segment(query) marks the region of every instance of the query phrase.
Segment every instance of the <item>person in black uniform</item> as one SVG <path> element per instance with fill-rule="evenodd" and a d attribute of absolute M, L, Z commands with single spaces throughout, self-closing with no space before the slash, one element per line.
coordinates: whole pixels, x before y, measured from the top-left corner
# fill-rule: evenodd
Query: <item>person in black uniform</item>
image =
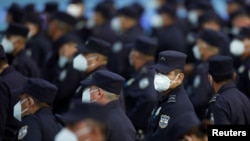
<path fill-rule="evenodd" d="M 65 124 L 65 126 L 55 137 L 55 141 L 84 141 L 88 140 L 93 141 L 106 141 L 107 137 L 107 132 L 106 134 L 107 126 L 105 123 L 105 121 L 107 117 L 106 111 L 107 109 L 102 105 L 94 103 L 81 103 L 83 102 L 76 100 L 78 101 L 72 101 L 69 111 L 63 114 L 62 118 Z"/>
<path fill-rule="evenodd" d="M 107 141 L 135 141 L 135 137 L 136 133 L 135 129 L 132 123 L 121 108 L 119 100 L 119 94 L 120 94 L 124 84 L 125 80 L 123 77 L 107 70 L 97 70 L 93 75 L 92 79 L 88 80 L 81 81 L 81 83 L 85 88 L 82 94 L 82 101 L 85 102 L 93 102 L 98 103 L 105 106 L 107 109 L 106 113 L 108 114 L 106 125 L 107 123 L 108 133 Z"/>
<path fill-rule="evenodd" d="M 222 56 L 218 55 L 218 56 L 211 57 L 209 60 L 209 68 L 208 75 L 210 83 L 216 93 L 213 97 L 209 102 L 209 107 L 207 111 L 206 116 L 208 119 L 213 120 L 214 124 L 229 124 L 236 125 L 240 124 L 243 125 L 250 124 L 250 102 L 246 95 L 239 91 L 236 86 L 234 82 L 235 76 L 233 65 L 233 61 L 231 57 L 227 56 Z"/>
<path fill-rule="evenodd" d="M 3 48 L 1 44 L 0 46 L 0 122 L 0 141 L 13 141 L 15 134 L 18 129 L 20 122 L 16 119 L 14 118 L 13 113 L 13 109 L 14 105 L 18 102 L 19 98 L 18 95 L 12 94 L 12 90 L 20 88 L 25 82 L 25 77 L 14 69 L 13 67 L 9 66 L 8 61 Z"/>
<path fill-rule="evenodd" d="M 13 3 L 8 7 L 7 12 L 6 18 L 5 20 L 7 24 L 15 23 L 19 23 L 19 24 L 23 22 L 25 13 L 24 12 L 24 11 L 21 6 L 17 3 L 13 2 L 15 3 Z"/>
<path fill-rule="evenodd" d="M 196 62 L 196 64 L 193 73 L 189 78 L 187 86 L 187 91 L 189 95 L 191 101 L 194 106 L 196 113 L 201 120 L 205 118 L 205 112 L 209 101 L 212 97 L 214 93 L 213 89 L 212 88 L 209 83 L 207 76 L 208 67 L 208 63 L 207 60 L 211 57 L 215 55 L 219 54 L 221 45 L 222 38 L 220 32 L 218 32 L 214 30 L 208 29 L 203 29 L 199 34 L 197 40 L 197 45 L 193 49 L 195 56 L 200 60 Z"/>
<path fill-rule="evenodd" d="M 58 67 L 56 78 L 54 83 L 57 85 L 58 89 L 58 93 L 56 97 L 56 101 L 54 101 L 53 108 L 53 112 L 59 114 L 67 111 L 69 107 L 69 104 L 71 99 L 74 95 L 75 91 L 79 85 L 81 80 L 84 79 L 85 74 L 79 71 L 78 71 L 73 68 L 73 59 L 81 49 L 81 45 L 77 43 L 77 40 L 75 40 L 74 36 L 68 35 L 64 35 L 59 41 L 58 45 L 59 47 L 58 55 L 59 55 L 58 63 L 54 65 Z"/>
<path fill-rule="evenodd" d="M 45 34 L 42 25 L 42 21 L 41 16 L 39 13 L 35 12 L 31 13 L 28 13 L 24 19 L 26 27 L 30 28 L 29 29 L 28 37 L 27 42 L 26 49 L 27 53 L 36 63 L 39 67 L 41 73 L 41 77 L 44 77 L 45 62 L 48 55 L 52 48 L 52 45 L 50 41 Z"/>
<path fill-rule="evenodd" d="M 113 45 L 112 47 L 112 51 L 110 55 L 109 60 L 108 68 L 112 71 L 123 76 L 125 79 L 129 79 L 131 77 L 131 73 L 134 71 L 132 66 L 129 63 L 128 58 L 130 50 L 126 45 L 134 42 L 138 36 L 145 35 L 144 31 L 140 25 L 139 22 L 140 14 L 135 7 L 129 5 L 118 9 L 117 13 L 117 18 L 119 25 L 118 23 L 119 31 L 118 36 L 116 41 Z M 112 26 L 114 31 L 116 31 L 114 27 L 115 26 Z M 112 23 L 113 19 L 110 24 L 113 25 Z"/>
<path fill-rule="evenodd" d="M 154 65 L 154 57 L 157 45 L 156 41 L 146 36 L 140 36 L 136 39 L 135 43 L 131 44 L 132 49 L 130 53 L 129 58 L 131 64 L 136 70 L 133 75 L 126 83 L 124 87 L 124 97 L 126 108 L 126 113 L 127 115 L 134 125 L 138 133 L 138 140 L 143 140 L 143 135 L 147 133 L 148 121 L 150 114 L 157 102 L 158 98 L 158 94 L 154 87 L 153 83 L 154 77 L 154 71 L 150 70 L 150 66 Z"/>
<path fill-rule="evenodd" d="M 182 115 L 187 112 L 192 112 L 195 114 L 194 108 L 183 85 L 184 75 L 183 73 L 187 55 L 181 52 L 175 51 L 162 51 L 159 55 L 158 63 L 152 67 L 155 69 L 154 85 L 155 89 L 161 93 L 161 98 L 158 102 L 156 107 L 153 109 L 151 117 L 149 122 L 149 126 L 148 133 L 146 139 L 148 141 L 176 141 L 175 137 L 172 130 L 176 126 L 175 120 Z M 191 121 L 193 119 L 187 119 L 187 122 Z"/>
<path fill-rule="evenodd" d="M 57 87 L 54 85 L 40 78 L 28 78 L 23 87 L 15 91 L 16 94 L 20 94 L 20 100 L 14 107 L 14 112 L 15 116 L 21 118 L 21 123 L 17 138 L 17 140 L 26 141 L 54 141 L 55 136 L 60 130 L 63 126 L 56 117 L 52 114 L 51 106 L 54 100 L 57 93 Z"/>
<path fill-rule="evenodd" d="M 6 53 L 6 54 L 10 54 L 13 59 L 11 62 L 11 64 L 17 71 L 21 72 L 24 76 L 29 77 L 40 77 L 40 71 L 37 65 L 33 59 L 28 56 L 25 49 L 28 32 L 29 30 L 24 25 L 18 24 L 10 24 L 6 30 L 5 36 L 2 41 L 2 44 Z"/>

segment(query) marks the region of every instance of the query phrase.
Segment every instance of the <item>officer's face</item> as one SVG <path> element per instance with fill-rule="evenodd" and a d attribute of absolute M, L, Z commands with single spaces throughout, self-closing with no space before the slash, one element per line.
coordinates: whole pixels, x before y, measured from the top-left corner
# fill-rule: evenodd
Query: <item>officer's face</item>
<path fill-rule="evenodd" d="M 95 25 L 102 25 L 104 23 L 104 19 L 102 15 L 100 14 L 102 13 L 96 12 L 95 11 L 94 16 Z"/>
<path fill-rule="evenodd" d="M 87 63 L 88 64 L 86 72 L 90 72 L 96 69 L 98 66 L 99 61 L 100 61 L 98 57 L 98 54 L 94 53 L 88 53 L 83 55 L 86 57 Z"/>
<path fill-rule="evenodd" d="M 91 102 L 98 102 L 98 100 L 102 98 L 103 94 L 102 90 L 99 88 L 95 86 L 90 86 L 90 98 Z"/>
<path fill-rule="evenodd" d="M 72 58 L 77 51 L 77 46 L 76 48 L 77 44 L 73 42 L 71 42 L 69 43 L 64 44 L 60 47 L 59 51 L 59 55 L 62 56 L 64 56 L 68 58 Z"/>

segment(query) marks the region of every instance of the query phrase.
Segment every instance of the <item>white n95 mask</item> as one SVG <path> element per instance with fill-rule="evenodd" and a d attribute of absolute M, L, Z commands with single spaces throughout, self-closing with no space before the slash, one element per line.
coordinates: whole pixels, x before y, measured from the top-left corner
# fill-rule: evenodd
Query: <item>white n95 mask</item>
<path fill-rule="evenodd" d="M 243 54 L 245 50 L 245 48 L 244 43 L 240 40 L 238 39 L 234 39 L 230 44 L 230 50 L 231 54 L 233 54 L 235 56 L 239 56 Z"/>
<path fill-rule="evenodd" d="M 14 47 L 12 42 L 5 37 L 4 37 L 1 42 L 1 43 L 6 54 L 10 54 L 11 53 L 14 51 Z"/>
<path fill-rule="evenodd" d="M 27 98 L 23 100 L 18 102 L 14 105 L 13 112 L 13 116 L 19 121 L 21 121 L 22 117 L 22 114 L 28 110 L 28 108 L 27 108 L 22 111 L 22 106 L 21 108 L 22 103 L 24 103 L 27 99 Z"/>
<path fill-rule="evenodd" d="M 88 67 L 87 60 L 84 56 L 85 55 L 80 54 L 76 56 L 73 60 L 73 68 L 79 71 L 86 71 L 87 67 Z"/>
<path fill-rule="evenodd" d="M 78 141 L 78 137 L 85 135 L 91 132 L 92 129 L 88 127 L 86 127 L 80 130 L 75 133 L 74 133 L 68 129 L 67 128 L 63 128 L 55 137 L 55 141 Z M 90 141 L 89 139 L 88 141 Z"/>
<path fill-rule="evenodd" d="M 171 81 L 173 80 L 171 80 L 166 76 L 160 73 L 156 73 L 158 74 L 155 74 L 154 82 L 154 86 L 157 91 L 162 92 L 167 91 L 169 88 L 171 84 L 171 83 L 175 83 L 177 78 L 178 78 L 179 74 L 176 76 L 175 80 Z"/>
<path fill-rule="evenodd" d="M 62 68 L 67 64 L 68 60 L 68 58 L 64 56 L 60 55 L 58 61 L 58 65 L 61 69 Z"/>
<path fill-rule="evenodd" d="M 201 58 L 201 55 L 198 45 L 195 45 L 192 49 L 192 51 L 194 55 L 194 57 L 198 60 L 202 59 Z"/>

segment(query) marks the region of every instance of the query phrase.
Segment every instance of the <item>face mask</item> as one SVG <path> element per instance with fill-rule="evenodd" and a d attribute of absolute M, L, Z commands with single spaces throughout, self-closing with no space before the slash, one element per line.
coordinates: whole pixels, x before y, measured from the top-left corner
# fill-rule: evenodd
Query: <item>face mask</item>
<path fill-rule="evenodd" d="M 70 4 L 67 8 L 67 13 L 76 18 L 80 16 L 82 13 L 81 7 L 75 4 Z"/>
<path fill-rule="evenodd" d="M 157 28 L 161 28 L 163 25 L 163 21 L 162 17 L 158 14 L 157 14 L 153 16 L 151 20 L 151 23 L 152 27 Z"/>
<path fill-rule="evenodd" d="M 95 100 L 91 101 L 91 97 L 90 96 L 91 92 L 97 91 L 98 89 L 90 91 L 90 88 L 87 88 L 83 91 L 82 96 L 82 102 L 91 103 L 97 101 Z"/>
<path fill-rule="evenodd" d="M 80 130 L 75 133 L 74 133 L 68 129 L 67 128 L 63 128 L 55 137 L 55 141 L 78 141 L 78 137 L 85 135 L 91 132 L 91 128 L 86 127 Z"/>
<path fill-rule="evenodd" d="M 238 35 L 240 31 L 240 28 L 236 27 L 232 27 L 231 32 L 231 34 L 236 35 Z"/>
<path fill-rule="evenodd" d="M 171 80 L 166 76 L 160 73 L 156 73 L 158 74 L 155 74 L 154 82 L 154 86 L 157 91 L 162 92 L 167 91 L 169 88 L 171 84 L 171 83 L 175 83 L 177 78 L 178 78 L 179 74 L 176 76 L 175 80 L 171 81 L 173 80 Z"/>
<path fill-rule="evenodd" d="M 88 65 L 87 64 L 87 59 L 81 54 L 80 54 L 74 58 L 73 61 L 73 68 L 79 71 L 86 71 Z"/>
<path fill-rule="evenodd" d="M 95 26 L 95 22 L 94 18 L 89 18 L 86 25 L 88 29 L 89 28 L 90 29 L 94 27 Z"/>
<path fill-rule="evenodd" d="M 28 98 L 25 99 L 22 101 L 17 102 L 14 107 L 13 112 L 13 116 L 19 121 L 21 121 L 22 115 L 22 114 L 28 110 L 28 108 L 27 108 L 22 111 L 21 107 L 22 108 L 21 106 L 23 102 L 24 103 L 27 99 Z"/>
<path fill-rule="evenodd" d="M 3 47 L 6 54 L 9 54 L 13 52 L 14 51 L 14 47 L 12 42 L 6 38 L 3 38 L 1 43 Z"/>
<path fill-rule="evenodd" d="M 60 68 L 63 68 L 67 63 L 68 62 L 68 58 L 64 56 L 59 56 L 58 65 Z"/>
<path fill-rule="evenodd" d="M 243 42 L 237 39 L 234 39 L 230 44 L 230 50 L 231 54 L 233 54 L 235 56 L 239 56 L 243 54 L 245 50 L 245 47 Z"/>
<path fill-rule="evenodd" d="M 202 59 L 201 58 L 201 55 L 198 45 L 195 45 L 192 49 L 192 51 L 194 55 L 194 57 L 198 60 Z"/>
<path fill-rule="evenodd" d="M 187 14 L 187 10 L 183 7 L 179 8 L 177 10 L 177 16 L 180 18 L 186 18 Z"/>
<path fill-rule="evenodd" d="M 198 22 L 198 14 L 194 11 L 190 11 L 189 13 L 188 11 L 187 17 L 189 21 L 192 25 L 197 26 Z"/>
<path fill-rule="evenodd" d="M 117 16 L 115 19 L 114 17 L 111 21 L 111 25 L 110 23 L 111 27 L 111 29 L 118 33 L 122 32 L 121 31 L 121 23 L 119 18 Z"/>

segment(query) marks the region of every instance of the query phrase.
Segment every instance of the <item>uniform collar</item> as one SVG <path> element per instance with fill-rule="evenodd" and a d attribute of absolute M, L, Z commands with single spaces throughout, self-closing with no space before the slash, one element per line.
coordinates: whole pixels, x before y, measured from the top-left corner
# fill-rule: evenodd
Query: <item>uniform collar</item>
<path fill-rule="evenodd" d="M 118 100 L 113 100 L 115 101 L 112 101 L 106 104 L 105 107 L 110 108 L 120 107 L 119 106 L 120 104 Z"/>
<path fill-rule="evenodd" d="M 183 92 L 184 88 L 183 84 L 179 85 L 181 86 L 178 86 L 174 89 L 170 91 L 167 95 L 162 97 L 160 101 L 161 102 L 169 101 L 173 102 L 177 102 L 175 101 L 176 99 L 176 95 Z"/>
<path fill-rule="evenodd" d="M 7 66 L 9 67 L 5 68 L 1 74 L 2 77 L 4 75 L 15 70 L 12 66 Z"/>
<path fill-rule="evenodd" d="M 218 92 L 219 94 L 227 90 L 228 89 L 232 88 L 236 88 L 236 86 L 234 82 L 232 81 L 233 82 L 229 82 L 225 84 L 220 88 Z"/>

